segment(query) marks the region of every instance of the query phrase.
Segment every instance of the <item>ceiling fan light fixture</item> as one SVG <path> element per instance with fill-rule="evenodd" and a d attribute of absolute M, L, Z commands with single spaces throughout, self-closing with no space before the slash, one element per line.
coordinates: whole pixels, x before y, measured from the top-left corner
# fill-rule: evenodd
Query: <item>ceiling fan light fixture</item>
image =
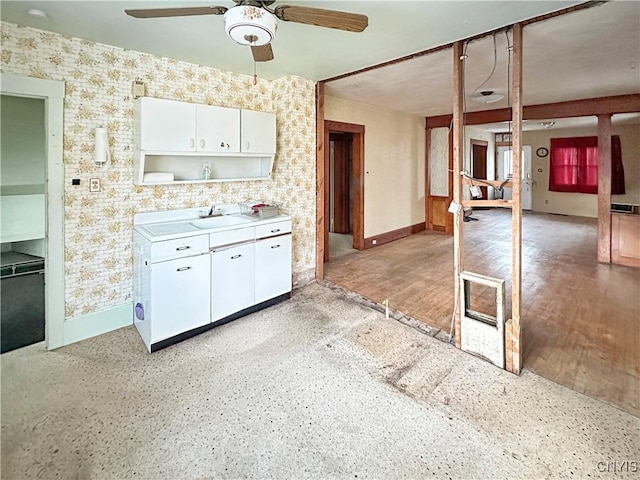
<path fill-rule="evenodd" d="M 472 97 L 472 101 L 473 100 L 479 103 L 488 104 L 497 102 L 503 99 L 505 95 L 494 93 L 494 91 L 480 91 L 480 95 Z"/>
<path fill-rule="evenodd" d="M 274 39 L 277 28 L 277 21 L 275 16 L 266 10 L 262 8 L 249 5 L 238 5 L 227 10 L 224 16 L 225 26 L 225 30 L 228 36 L 238 43 L 244 45 L 260 46 L 268 44 Z"/>

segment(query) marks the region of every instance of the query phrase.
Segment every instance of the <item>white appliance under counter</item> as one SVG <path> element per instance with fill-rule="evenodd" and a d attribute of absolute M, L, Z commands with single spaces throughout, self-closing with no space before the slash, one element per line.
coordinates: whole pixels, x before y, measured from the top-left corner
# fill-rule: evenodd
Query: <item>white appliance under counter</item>
<path fill-rule="evenodd" d="M 134 215 L 134 323 L 150 353 L 220 325 L 288 299 L 292 289 L 292 219 L 285 214 L 267 218 L 254 218 L 239 214 L 235 205 L 219 206 L 227 214 L 219 217 L 199 218 L 200 208 L 138 214 Z"/>

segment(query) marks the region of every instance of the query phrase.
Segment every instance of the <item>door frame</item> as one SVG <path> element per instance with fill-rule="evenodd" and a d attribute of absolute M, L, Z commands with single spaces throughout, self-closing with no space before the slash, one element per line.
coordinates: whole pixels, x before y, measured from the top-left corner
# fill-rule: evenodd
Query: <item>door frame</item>
<path fill-rule="evenodd" d="M 329 149 L 330 155 L 329 178 L 329 232 L 352 234 L 353 220 L 352 192 L 353 176 L 352 156 L 353 148 L 353 134 L 338 134 L 330 131 L 330 140 Z M 330 157 L 333 151 L 333 158 Z"/>
<path fill-rule="evenodd" d="M 65 87 L 65 82 L 20 76 L 12 74 L 0 73 L 0 94 L 12 96 L 44 99 L 45 108 L 45 132 L 47 157 L 46 166 L 46 193 L 45 197 L 46 209 L 45 272 L 45 346 L 49 350 L 63 346 L 63 333 L 65 317 L 64 228 L 64 175 L 63 152 L 63 103 Z"/>
<path fill-rule="evenodd" d="M 328 178 L 330 167 L 330 158 L 329 137 L 330 133 L 353 133 L 353 213 L 353 247 L 358 250 L 364 250 L 364 140 L 365 126 L 361 125 L 328 120 L 324 120 L 324 162 L 318 162 L 318 178 Z M 324 214 L 318 226 L 320 231 L 318 233 L 323 243 L 323 248 L 317 251 L 322 251 L 323 258 L 321 259 L 322 263 L 329 261 L 329 208 L 330 182 L 326 181 L 324 185 L 324 193 L 320 198 L 322 203 L 321 210 Z"/>
<path fill-rule="evenodd" d="M 485 147 L 485 176 L 484 180 L 489 180 L 489 171 L 488 167 L 489 162 L 488 155 L 488 141 L 471 138 L 470 141 L 470 163 L 471 177 L 477 178 L 475 175 L 475 161 L 474 146 L 478 146 Z M 481 184 L 480 187 L 485 195 L 483 200 L 489 200 L 489 187 L 485 184 Z"/>

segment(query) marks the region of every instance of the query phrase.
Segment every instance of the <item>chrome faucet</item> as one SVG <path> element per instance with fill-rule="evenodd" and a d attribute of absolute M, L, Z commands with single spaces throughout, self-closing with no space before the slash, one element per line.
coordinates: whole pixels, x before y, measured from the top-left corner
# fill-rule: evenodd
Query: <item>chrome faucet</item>
<path fill-rule="evenodd" d="M 209 209 L 208 213 L 204 214 L 202 211 L 200 215 L 199 214 L 199 218 L 207 218 L 221 216 L 223 215 L 223 211 L 220 209 L 216 209 L 216 205 L 212 204 L 211 208 Z"/>

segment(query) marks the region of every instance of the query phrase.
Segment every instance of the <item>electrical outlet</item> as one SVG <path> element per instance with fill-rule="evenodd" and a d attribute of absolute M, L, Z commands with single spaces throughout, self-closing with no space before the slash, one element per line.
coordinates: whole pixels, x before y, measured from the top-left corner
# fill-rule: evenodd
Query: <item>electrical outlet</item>
<path fill-rule="evenodd" d="M 90 181 L 90 192 L 100 192 L 101 188 L 100 179 L 98 178 L 91 178 Z"/>
<path fill-rule="evenodd" d="M 373 239 L 375 240 L 372 240 L 372 244 L 375 245 L 377 244 L 377 240 Z"/>

